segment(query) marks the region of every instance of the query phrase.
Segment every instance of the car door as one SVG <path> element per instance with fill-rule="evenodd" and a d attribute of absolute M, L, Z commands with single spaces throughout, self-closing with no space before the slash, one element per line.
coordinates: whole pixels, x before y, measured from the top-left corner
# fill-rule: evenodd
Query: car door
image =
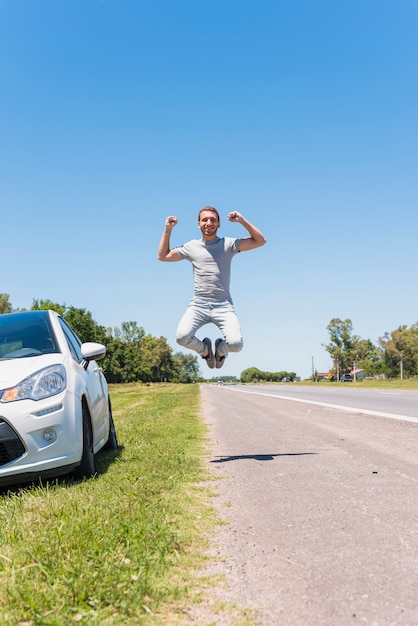
<path fill-rule="evenodd" d="M 107 397 L 102 382 L 102 371 L 96 361 L 89 361 L 85 371 L 86 384 L 90 407 L 94 434 L 94 445 L 103 439 L 107 434 L 109 429 Z"/>
<path fill-rule="evenodd" d="M 108 435 L 109 428 L 109 415 L 106 388 L 104 384 L 102 371 L 95 360 L 85 361 L 81 352 L 81 341 L 64 320 L 60 319 L 60 323 L 72 356 L 78 365 L 79 375 L 83 378 L 87 396 L 93 430 L 93 447 Z"/>

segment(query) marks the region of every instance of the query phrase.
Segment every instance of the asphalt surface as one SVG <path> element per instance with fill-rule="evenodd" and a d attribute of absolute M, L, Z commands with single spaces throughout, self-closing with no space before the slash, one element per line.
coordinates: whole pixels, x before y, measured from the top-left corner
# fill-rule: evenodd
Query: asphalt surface
<path fill-rule="evenodd" d="M 412 390 L 378 389 L 355 387 L 348 383 L 341 386 L 302 386 L 297 384 L 285 385 L 235 385 L 228 388 L 246 393 L 255 393 L 278 398 L 287 398 L 299 401 L 304 401 L 334 408 L 339 408 L 348 411 L 352 409 L 358 412 L 378 414 L 396 419 L 409 420 L 418 424 L 418 391 Z"/>
<path fill-rule="evenodd" d="M 217 624 L 234 624 L 234 611 L 215 612 L 219 601 L 251 610 L 251 623 L 264 625 L 287 624 L 294 626 L 364 624 L 376 626 L 418 624 L 418 424 L 409 421 L 291 400 L 282 397 L 239 392 L 238 388 L 203 385 L 201 389 L 203 415 L 209 427 L 211 445 L 208 464 L 217 478 L 218 495 L 213 499 L 225 523 L 214 538 L 211 553 L 218 557 L 205 573 L 225 576 L 225 582 L 212 589 L 212 621 Z M 208 624 L 210 615 L 190 613 L 191 621 Z"/>

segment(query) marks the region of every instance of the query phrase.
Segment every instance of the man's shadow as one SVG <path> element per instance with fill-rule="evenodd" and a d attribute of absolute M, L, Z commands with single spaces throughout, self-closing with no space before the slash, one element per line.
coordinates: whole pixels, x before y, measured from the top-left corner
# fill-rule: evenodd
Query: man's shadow
<path fill-rule="evenodd" d="M 300 456 L 309 455 L 314 455 L 318 453 L 312 452 L 302 452 L 300 453 L 285 453 L 263 454 L 243 455 L 229 456 L 225 456 L 219 457 L 210 461 L 210 463 L 222 463 L 232 461 L 246 460 L 251 459 L 259 461 L 271 461 L 278 457 Z"/>

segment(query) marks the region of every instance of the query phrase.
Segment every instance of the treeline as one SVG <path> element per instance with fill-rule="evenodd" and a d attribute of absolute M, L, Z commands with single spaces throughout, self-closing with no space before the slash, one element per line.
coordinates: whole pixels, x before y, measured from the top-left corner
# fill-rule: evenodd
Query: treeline
<path fill-rule="evenodd" d="M 327 326 L 330 337 L 330 343 L 324 346 L 331 357 L 333 365 L 331 372 L 336 378 L 340 374 L 355 369 L 364 369 L 365 376 L 383 375 L 388 378 L 412 378 L 418 375 L 418 322 L 409 326 L 403 325 L 390 332 L 386 332 L 374 343 L 369 339 L 363 339 L 353 333 L 353 325 L 350 319 L 342 320 L 334 317 Z"/>
<path fill-rule="evenodd" d="M 123 322 L 120 327 L 106 328 L 96 323 L 89 311 L 71 306 L 62 305 L 46 300 L 33 300 L 31 310 L 48 309 L 54 310 L 62 316 L 74 330 L 83 342 L 97 342 L 106 345 L 106 356 L 101 360 L 100 364 L 109 383 L 149 382 L 158 382 L 165 381 L 186 383 L 197 382 L 201 377 L 197 356 L 174 352 L 164 337 L 155 337 L 146 333 L 135 321 Z M 14 311 L 7 294 L 0 294 L 0 314 Z"/>
<path fill-rule="evenodd" d="M 296 374 L 295 372 L 288 372 L 284 371 L 276 372 L 272 372 L 262 371 L 254 367 L 252 367 L 245 370 L 241 373 L 241 382 L 246 383 L 257 382 L 261 381 L 272 382 L 291 382 L 295 380 Z"/>
<path fill-rule="evenodd" d="M 155 337 L 148 333 L 134 321 L 123 322 L 120 327 L 106 328 L 95 321 L 89 311 L 71 306 L 61 305 L 48 300 L 34 300 L 31 309 L 51 309 L 56 311 L 72 326 L 83 342 L 92 341 L 104 344 L 107 352 L 100 364 L 109 383 L 150 382 L 159 382 L 163 381 L 189 383 L 204 380 L 199 368 L 199 358 L 192 354 L 174 352 L 164 336 Z M 385 332 L 375 344 L 369 339 L 363 339 L 353 333 L 353 325 L 350 319 L 333 318 L 327 327 L 331 339 L 324 347 L 332 359 L 331 374 L 337 379 L 343 373 L 356 369 L 363 369 L 366 376 L 384 375 L 388 378 L 412 378 L 418 376 L 418 322 L 409 326 L 403 325 L 390 332 Z M 270 372 L 251 367 L 242 372 L 240 378 L 241 382 L 269 381 L 274 382 L 293 381 L 297 373 L 284 371 Z M 0 314 L 19 310 L 13 308 L 8 295 L 0 293 Z"/>

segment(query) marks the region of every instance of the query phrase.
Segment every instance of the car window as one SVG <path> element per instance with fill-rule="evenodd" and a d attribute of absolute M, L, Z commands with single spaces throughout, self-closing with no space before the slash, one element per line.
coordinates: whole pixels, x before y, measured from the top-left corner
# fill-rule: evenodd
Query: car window
<path fill-rule="evenodd" d="M 58 318 L 63 331 L 69 348 L 71 353 L 74 360 L 81 364 L 83 357 L 81 351 L 81 342 L 78 336 L 74 332 L 66 323 L 62 318 Z"/>
<path fill-rule="evenodd" d="M 42 354 L 55 353 L 59 351 L 53 332 L 46 320 L 33 316 L 30 319 L 22 314 L 3 317 L 0 327 L 0 358 L 5 359 L 23 358 L 37 356 Z"/>

